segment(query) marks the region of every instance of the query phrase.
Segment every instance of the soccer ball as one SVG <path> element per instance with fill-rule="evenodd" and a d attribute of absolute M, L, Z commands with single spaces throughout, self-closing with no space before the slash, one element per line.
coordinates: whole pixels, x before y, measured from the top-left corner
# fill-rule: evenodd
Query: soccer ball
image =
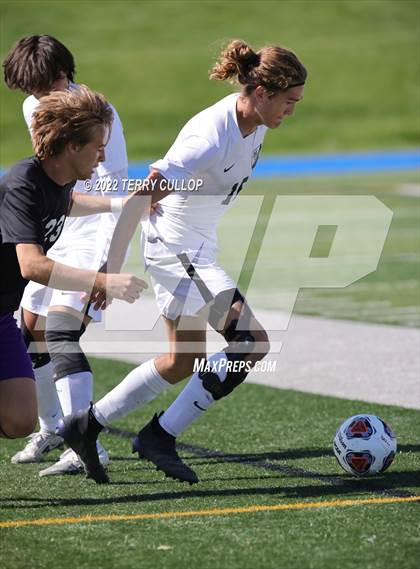
<path fill-rule="evenodd" d="M 333 450 L 339 464 L 346 472 L 358 476 L 366 476 L 384 472 L 392 463 L 396 453 L 397 445 L 396 438 L 392 430 L 383 420 L 375 415 L 354 415 L 344 421 L 337 431 L 333 441 Z"/>

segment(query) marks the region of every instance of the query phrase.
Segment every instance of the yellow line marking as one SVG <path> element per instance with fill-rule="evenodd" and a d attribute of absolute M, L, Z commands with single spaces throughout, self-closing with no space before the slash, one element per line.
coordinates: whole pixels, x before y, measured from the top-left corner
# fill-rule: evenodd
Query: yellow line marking
<path fill-rule="evenodd" d="M 172 511 L 157 513 L 148 513 L 128 515 L 89 515 L 77 517 L 45 518 L 29 520 L 17 520 L 0 522 L 0 528 L 4 528 L 28 526 L 38 526 L 72 524 L 97 522 L 101 521 L 106 522 L 140 520 L 163 519 L 182 517 L 227 515 L 232 514 L 250 513 L 285 510 L 294 510 L 313 509 L 329 507 L 340 507 L 361 505 L 368 504 L 386 504 L 412 502 L 420 501 L 420 496 L 414 496 L 410 497 L 400 497 L 357 499 L 294 503 L 273 505 L 256 505 L 247 507 L 227 508 L 220 508 L 199 510 L 183 511 Z"/>

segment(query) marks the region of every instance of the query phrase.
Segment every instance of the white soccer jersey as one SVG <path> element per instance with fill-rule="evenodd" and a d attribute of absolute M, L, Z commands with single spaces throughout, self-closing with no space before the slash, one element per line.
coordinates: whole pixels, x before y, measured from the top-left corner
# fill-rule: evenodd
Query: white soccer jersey
<path fill-rule="evenodd" d="M 267 127 L 261 125 L 250 135 L 243 137 L 237 122 L 236 105 L 239 94 L 235 93 L 228 96 L 196 115 L 186 123 L 164 158 L 153 163 L 150 168 L 158 171 L 179 189 L 160 201 L 157 211 L 158 215 L 153 215 L 148 223 L 143 224 L 145 232 L 162 236 L 165 243 L 177 250 L 196 250 L 201 247 L 211 250 L 216 248 L 217 243 L 216 228 L 220 218 L 232 204 L 244 185 L 251 175 L 258 158 Z M 194 179 L 203 181 L 198 190 L 181 190 L 182 186 L 187 187 L 187 182 Z"/>

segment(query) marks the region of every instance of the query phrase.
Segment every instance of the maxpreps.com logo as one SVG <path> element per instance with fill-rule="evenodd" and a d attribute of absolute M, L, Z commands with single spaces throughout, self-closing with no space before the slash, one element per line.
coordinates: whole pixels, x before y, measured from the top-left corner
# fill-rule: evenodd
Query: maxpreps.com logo
<path fill-rule="evenodd" d="M 358 417 L 353 420 L 347 428 L 345 434 L 348 439 L 359 438 L 366 440 L 370 438 L 376 431 L 370 422 L 367 417 Z"/>

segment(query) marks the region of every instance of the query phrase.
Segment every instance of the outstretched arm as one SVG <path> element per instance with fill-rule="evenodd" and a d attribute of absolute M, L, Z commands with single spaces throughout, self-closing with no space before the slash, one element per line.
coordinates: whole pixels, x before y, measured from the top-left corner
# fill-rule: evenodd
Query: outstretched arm
<path fill-rule="evenodd" d="M 148 177 L 143 189 L 137 191 L 127 198 L 123 209 L 116 226 L 112 239 L 108 255 L 107 268 L 107 272 L 119 272 L 124 261 L 125 255 L 129 244 L 140 221 L 148 217 L 150 211 L 150 207 L 168 195 L 172 191 L 167 189 L 167 183 L 164 188 L 160 186 L 165 179 L 157 170 L 152 170 Z"/>
<path fill-rule="evenodd" d="M 16 252 L 22 276 L 28 280 L 33 280 L 47 286 L 63 290 L 85 291 L 89 294 L 97 294 L 125 300 L 130 303 L 134 302 L 139 296 L 141 291 L 147 288 L 147 283 L 129 274 L 107 274 L 99 272 L 71 267 L 54 261 L 46 257 L 41 246 L 37 244 L 27 243 L 17 243 Z"/>
<path fill-rule="evenodd" d="M 78 192 L 73 192 L 71 208 L 69 214 L 70 217 L 79 217 L 102 213 L 107 213 L 111 212 L 111 198 L 107 197 L 90 195 L 82 194 Z M 128 200 L 128 198 L 124 198 L 124 202 Z"/>

